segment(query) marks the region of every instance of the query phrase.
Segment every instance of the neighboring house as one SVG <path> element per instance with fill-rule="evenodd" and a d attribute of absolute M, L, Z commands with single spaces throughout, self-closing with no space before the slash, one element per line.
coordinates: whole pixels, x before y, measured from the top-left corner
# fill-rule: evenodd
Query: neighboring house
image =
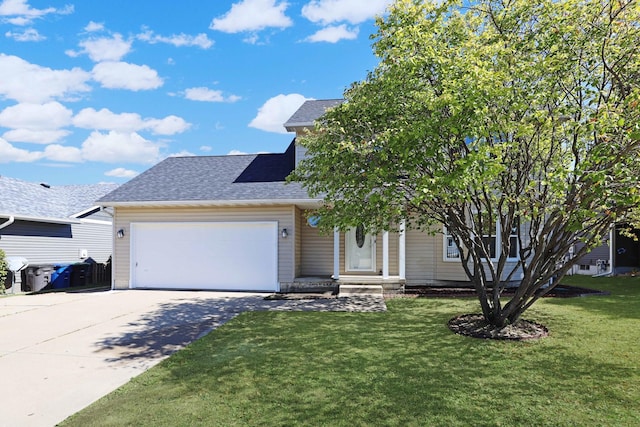
<path fill-rule="evenodd" d="M 441 281 L 467 281 L 456 252 L 450 248 L 451 240 L 441 234 L 433 235 L 414 230 L 367 235 L 357 228 L 344 233 L 321 234 L 312 221 L 307 221 L 308 211 L 320 206 L 323 200 L 310 198 L 299 183 L 285 183 L 285 179 L 304 155 L 304 150 L 297 146 L 294 139 L 284 153 L 243 155 L 174 157 L 168 158 L 100 199 L 97 203 L 114 208 L 114 232 L 113 285 L 115 289 L 148 288 L 285 291 L 314 286 L 356 285 L 394 288 L 409 284 L 421 285 Z M 306 101 L 285 124 L 286 129 L 298 135 L 311 127 L 328 107 L 338 104 L 342 100 Z"/>
<path fill-rule="evenodd" d="M 572 271 L 573 274 L 601 275 L 616 274 L 622 274 L 640 271 L 640 230 L 633 230 L 634 238 L 626 233 L 621 232 L 622 225 L 616 227 L 615 233 L 610 233 L 603 243 L 578 260 Z M 609 245 L 612 240 L 614 245 Z"/>
<path fill-rule="evenodd" d="M 0 247 L 8 258 L 21 258 L 26 260 L 30 268 L 91 261 L 98 263 L 106 263 L 112 255 L 112 215 L 94 201 L 118 187 L 114 184 L 76 185 L 52 186 L 23 181 L 2 176 L 0 180 Z"/>

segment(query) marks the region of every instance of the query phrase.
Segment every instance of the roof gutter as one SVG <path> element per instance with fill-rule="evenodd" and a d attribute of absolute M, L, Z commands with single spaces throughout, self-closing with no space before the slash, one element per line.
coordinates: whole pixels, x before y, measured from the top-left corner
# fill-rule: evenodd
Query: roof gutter
<path fill-rule="evenodd" d="M 1 214 L 0 212 L 0 217 L 7 217 L 11 221 L 20 220 L 24 221 L 37 222 L 51 223 L 64 224 L 78 224 L 82 221 L 75 219 L 69 219 L 46 217 L 39 217 L 29 216 L 15 215 Z M 7 224 L 8 221 L 0 225 L 0 229 L 11 224 Z"/>
<path fill-rule="evenodd" d="M 114 202 L 105 201 L 101 202 L 104 206 L 123 207 L 158 207 L 162 206 L 171 207 L 194 206 L 223 206 L 221 207 L 246 206 L 283 205 L 298 205 L 309 206 L 311 205 L 319 207 L 323 204 L 324 200 L 320 199 L 263 199 L 259 200 L 192 200 L 170 201 L 135 201 L 121 202 L 113 201 Z"/>
<path fill-rule="evenodd" d="M 0 229 L 6 228 L 7 227 L 15 222 L 15 217 L 11 215 L 12 216 L 9 216 L 8 220 L 1 224 L 0 225 Z"/>

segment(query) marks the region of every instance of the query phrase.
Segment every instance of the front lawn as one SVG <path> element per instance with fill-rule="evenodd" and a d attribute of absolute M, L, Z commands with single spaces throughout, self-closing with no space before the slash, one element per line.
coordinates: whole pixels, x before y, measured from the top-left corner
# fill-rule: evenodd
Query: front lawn
<path fill-rule="evenodd" d="M 548 298 L 536 304 L 524 317 L 548 325 L 551 336 L 535 342 L 512 342 L 480 340 L 454 335 L 445 326 L 454 315 L 479 311 L 476 299 L 400 298 L 389 300 L 387 313 L 252 312 L 243 314 L 64 422 L 65 426 L 125 425 L 168 426 L 296 426 L 300 425 L 319 426 L 512 426 L 516 425 L 555 426 L 595 425 L 618 426 L 640 425 L 640 278 L 597 279 L 570 277 L 565 283 L 610 291 L 612 295 L 577 298 Z"/>

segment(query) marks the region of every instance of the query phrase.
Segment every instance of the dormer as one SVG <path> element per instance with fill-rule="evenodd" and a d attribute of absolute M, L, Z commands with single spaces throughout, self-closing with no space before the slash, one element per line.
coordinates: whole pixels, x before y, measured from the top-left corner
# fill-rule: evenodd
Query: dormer
<path fill-rule="evenodd" d="M 330 100 L 306 100 L 295 113 L 284 124 L 285 129 L 289 132 L 295 132 L 296 138 L 301 136 L 308 132 L 313 131 L 315 122 L 318 119 L 324 114 L 327 109 L 343 103 L 345 99 L 334 99 Z M 306 149 L 295 143 L 295 165 L 306 156 Z"/>

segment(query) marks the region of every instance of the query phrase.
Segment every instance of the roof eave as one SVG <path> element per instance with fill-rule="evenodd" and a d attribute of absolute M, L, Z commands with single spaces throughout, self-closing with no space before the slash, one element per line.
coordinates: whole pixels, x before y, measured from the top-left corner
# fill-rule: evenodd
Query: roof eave
<path fill-rule="evenodd" d="M 102 202 L 102 206 L 121 207 L 198 207 L 203 206 L 238 207 L 252 206 L 297 205 L 312 208 L 321 206 L 323 203 L 323 199 L 308 199 L 264 199 L 242 200 L 190 200 L 168 201 L 108 201 Z"/>
<path fill-rule="evenodd" d="M 16 220 L 24 221 L 37 222 L 49 223 L 64 224 L 79 224 L 82 222 L 76 219 L 70 218 L 59 218 L 47 217 L 29 216 L 12 214 L 0 213 L 0 218 L 8 218 L 12 217 Z"/>
<path fill-rule="evenodd" d="M 315 124 L 314 122 L 292 122 L 288 123 L 284 124 L 285 129 L 289 132 L 293 132 L 301 128 L 312 128 L 316 125 Z"/>

